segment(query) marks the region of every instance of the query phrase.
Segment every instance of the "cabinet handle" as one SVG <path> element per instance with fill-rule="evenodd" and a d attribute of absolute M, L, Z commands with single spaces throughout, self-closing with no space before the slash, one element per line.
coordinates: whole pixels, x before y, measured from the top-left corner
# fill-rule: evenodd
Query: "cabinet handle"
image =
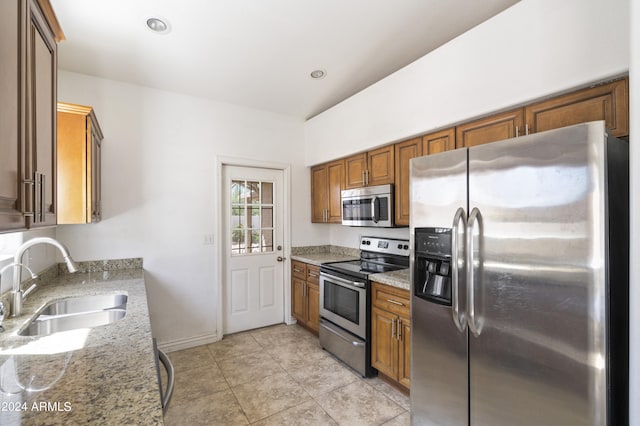
<path fill-rule="evenodd" d="M 364 185 L 366 185 L 365 176 L 365 170 L 362 170 L 361 172 L 361 176 L 363 184 Z"/>
<path fill-rule="evenodd" d="M 397 340 L 401 341 L 402 339 L 402 321 L 403 320 L 399 319 L 397 321 L 397 333 L 396 331 Z"/>
<path fill-rule="evenodd" d="M 395 330 L 396 320 L 394 319 L 392 319 L 391 330 L 391 336 L 393 339 L 396 335 Z"/>
<path fill-rule="evenodd" d="M 368 185 L 369 183 L 369 172 L 368 168 L 365 172 L 365 185 Z"/>
<path fill-rule="evenodd" d="M 319 277 L 319 275 L 314 273 L 308 273 L 308 277 L 312 277 L 317 278 Z"/>
<path fill-rule="evenodd" d="M 515 134 L 516 132 L 515 136 L 518 137 L 519 137 L 519 128 L 517 125 L 515 128 Z"/>
<path fill-rule="evenodd" d="M 397 305 L 402 306 L 404 306 L 404 304 L 400 302 L 394 300 L 388 299 L 387 300 L 386 298 L 387 302 Z"/>
<path fill-rule="evenodd" d="M 33 217 L 33 223 L 39 223 L 44 222 L 45 218 L 44 206 L 45 202 L 45 175 L 36 171 L 34 174 L 33 179 L 26 179 L 22 182 L 25 184 L 33 185 L 33 193 L 32 197 L 33 203 L 33 211 L 25 212 L 23 216 Z"/>
<path fill-rule="evenodd" d="M 529 128 L 528 124 L 529 123 L 525 124 L 525 135 L 528 135 L 529 133 Z"/>
<path fill-rule="evenodd" d="M 294 267 L 294 269 L 293 267 L 294 272 L 303 272 L 303 271 Z"/>

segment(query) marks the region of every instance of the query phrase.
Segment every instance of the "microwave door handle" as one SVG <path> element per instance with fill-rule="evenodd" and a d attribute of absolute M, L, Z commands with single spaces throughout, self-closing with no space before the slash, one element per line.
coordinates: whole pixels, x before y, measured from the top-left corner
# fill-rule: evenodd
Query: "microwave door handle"
<path fill-rule="evenodd" d="M 376 205 L 378 198 L 379 197 L 375 196 L 372 199 L 371 203 L 372 215 L 372 219 L 374 223 L 378 223 L 379 220 L 378 215 L 376 212 Z"/>

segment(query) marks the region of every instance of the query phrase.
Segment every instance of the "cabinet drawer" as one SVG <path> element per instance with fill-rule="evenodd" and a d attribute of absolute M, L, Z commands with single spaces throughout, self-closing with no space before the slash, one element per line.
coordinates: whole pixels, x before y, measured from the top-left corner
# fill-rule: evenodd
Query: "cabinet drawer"
<path fill-rule="evenodd" d="M 306 280 L 308 283 L 319 284 L 319 277 L 320 269 L 318 266 L 312 265 L 307 264 Z"/>
<path fill-rule="evenodd" d="M 372 285 L 372 304 L 389 312 L 392 312 L 404 317 L 409 318 L 410 316 L 410 300 L 409 291 L 374 282 Z"/>
<path fill-rule="evenodd" d="M 292 264 L 292 276 L 298 278 L 302 280 L 306 280 L 307 271 L 306 268 L 307 264 L 304 263 L 293 259 Z"/>

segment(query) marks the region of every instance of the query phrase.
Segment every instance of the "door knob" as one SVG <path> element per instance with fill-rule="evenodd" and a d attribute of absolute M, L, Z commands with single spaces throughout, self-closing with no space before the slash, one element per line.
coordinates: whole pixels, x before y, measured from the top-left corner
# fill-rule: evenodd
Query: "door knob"
<path fill-rule="evenodd" d="M 282 262 L 285 258 L 281 256 L 278 256 L 277 259 L 278 262 Z"/>

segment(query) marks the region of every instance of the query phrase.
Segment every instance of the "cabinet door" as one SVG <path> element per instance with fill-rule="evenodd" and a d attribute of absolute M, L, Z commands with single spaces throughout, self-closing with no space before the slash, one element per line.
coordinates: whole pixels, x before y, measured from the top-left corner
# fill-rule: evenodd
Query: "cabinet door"
<path fill-rule="evenodd" d="M 429 134 L 422 137 L 422 155 L 430 155 L 455 149 L 455 128 L 451 128 L 445 130 Z"/>
<path fill-rule="evenodd" d="M 371 358 L 372 366 L 382 373 L 397 381 L 398 351 L 398 344 L 395 335 L 395 324 L 397 316 L 372 306 L 371 320 L 372 326 L 372 339 Z"/>
<path fill-rule="evenodd" d="M 305 281 L 294 277 L 292 280 L 292 316 L 298 320 L 304 323 L 306 322 L 306 285 Z"/>
<path fill-rule="evenodd" d="M 582 90 L 531 105 L 525 108 L 526 120 L 530 132 L 539 132 L 571 125 L 598 120 L 605 120 L 606 126 L 612 136 L 619 137 L 627 136 L 629 132 L 628 87 L 627 78 L 613 82 Z"/>
<path fill-rule="evenodd" d="M 395 179 L 395 152 L 394 145 L 389 145 L 384 147 L 368 152 L 367 157 L 367 178 L 366 182 L 367 186 L 389 184 L 393 184 Z"/>
<path fill-rule="evenodd" d="M 411 335 L 410 320 L 407 318 L 399 318 L 400 323 L 399 328 L 400 332 L 399 343 L 398 370 L 398 381 L 403 385 L 410 389 L 410 368 L 411 362 L 410 356 L 411 352 L 410 347 Z"/>
<path fill-rule="evenodd" d="M 320 165 L 311 168 L 311 197 L 312 223 L 320 223 L 325 222 L 329 196 L 328 191 L 328 171 L 326 165 Z"/>
<path fill-rule="evenodd" d="M 327 207 L 328 211 L 328 222 L 333 223 L 341 223 L 342 219 L 342 213 L 341 192 L 344 187 L 344 160 L 339 160 L 334 162 L 327 164 L 328 186 L 328 203 Z"/>
<path fill-rule="evenodd" d="M 30 227 L 56 225 L 56 123 L 57 79 L 56 42 L 43 15 L 35 0 L 31 0 L 29 4 L 30 10 L 30 16 L 27 39 L 27 126 L 29 157 L 27 174 L 30 178 L 39 172 L 42 176 L 42 181 L 31 185 L 30 211 L 41 212 L 30 219 Z"/>
<path fill-rule="evenodd" d="M 307 283 L 307 326 L 318 334 L 319 330 L 319 287 L 317 284 L 313 284 Z"/>
<path fill-rule="evenodd" d="M 365 173 L 367 166 L 367 158 L 366 153 L 360 153 L 345 159 L 345 189 L 357 188 L 365 186 Z"/>
<path fill-rule="evenodd" d="M 21 29 L 20 21 L 25 14 L 24 2 L 17 0 L 2 0 L 0 4 L 0 65 L 0 117 L 0 231 L 13 231 L 25 228 L 26 224 L 23 214 L 25 208 L 24 204 L 25 194 L 23 182 L 25 178 L 24 158 L 25 154 L 24 123 L 24 81 L 21 70 L 24 59 L 24 39 Z"/>
<path fill-rule="evenodd" d="M 524 113 L 523 108 L 495 115 L 460 125 L 456 129 L 456 139 L 455 143 L 457 148 L 474 146 L 506 139 L 518 136 L 524 134 L 523 126 L 524 118 Z"/>
<path fill-rule="evenodd" d="M 90 217 L 92 222 L 100 222 L 102 219 L 102 142 L 93 131 L 91 134 L 91 209 L 91 215 Z"/>
<path fill-rule="evenodd" d="M 410 183 L 409 162 L 412 158 L 418 157 L 422 155 L 422 145 L 420 137 L 395 144 L 395 225 L 409 225 L 409 187 Z"/>

